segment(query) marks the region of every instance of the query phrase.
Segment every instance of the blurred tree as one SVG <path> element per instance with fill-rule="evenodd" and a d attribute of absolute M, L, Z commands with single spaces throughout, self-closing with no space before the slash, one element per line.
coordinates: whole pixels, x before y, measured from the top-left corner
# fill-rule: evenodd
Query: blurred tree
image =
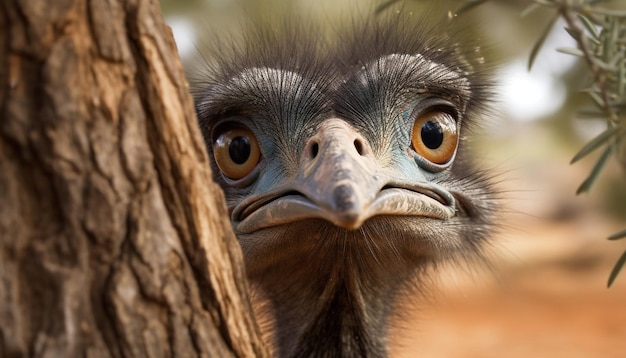
<path fill-rule="evenodd" d="M 0 6 L 0 199 L 0 357 L 57 357 L 266 356 L 251 312 L 240 250 L 232 232 L 221 191 L 213 182 L 184 75 L 170 34 L 154 1 L 140 0 L 85 1 L 71 0 L 48 2 L 41 1 L 3 0 Z"/>

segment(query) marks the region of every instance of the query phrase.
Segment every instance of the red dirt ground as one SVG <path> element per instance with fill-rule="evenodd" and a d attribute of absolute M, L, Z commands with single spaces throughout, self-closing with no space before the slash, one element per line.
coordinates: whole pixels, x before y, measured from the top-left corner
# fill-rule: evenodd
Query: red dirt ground
<path fill-rule="evenodd" d="M 613 265 L 625 247 L 614 242 L 583 238 L 586 230 L 591 236 L 599 226 L 590 222 L 549 223 L 533 227 L 532 232 L 507 239 L 502 251 L 510 253 L 495 263 L 494 272 L 456 278 L 429 303 L 424 304 L 413 315 L 413 327 L 397 337 L 391 357 L 429 357 L 464 358 L 515 357 L 586 358 L 590 357 L 615 358 L 626 357 L 626 272 L 619 277 L 612 288 L 606 288 L 608 275 Z M 584 229 L 591 224 L 594 230 Z"/>

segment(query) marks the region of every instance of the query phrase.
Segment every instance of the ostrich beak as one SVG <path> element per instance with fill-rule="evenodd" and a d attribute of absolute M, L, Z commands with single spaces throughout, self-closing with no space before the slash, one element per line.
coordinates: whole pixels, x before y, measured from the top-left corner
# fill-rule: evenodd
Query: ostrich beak
<path fill-rule="evenodd" d="M 322 217 L 340 227 L 348 229 L 357 229 L 370 215 L 370 206 L 385 183 L 385 178 L 381 175 L 379 166 L 373 155 L 369 143 L 353 128 L 343 120 L 333 118 L 325 121 L 321 124 L 318 133 L 309 140 L 306 146 L 302 165 L 299 173 L 293 184 L 294 189 L 301 193 L 321 209 Z"/>

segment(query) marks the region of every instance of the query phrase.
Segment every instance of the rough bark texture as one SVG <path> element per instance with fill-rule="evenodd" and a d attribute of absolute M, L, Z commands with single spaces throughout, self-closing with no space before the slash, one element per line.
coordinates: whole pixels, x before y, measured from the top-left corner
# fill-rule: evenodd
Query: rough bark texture
<path fill-rule="evenodd" d="M 231 230 L 221 191 L 212 181 L 203 144 L 195 124 L 193 106 L 170 32 L 164 24 L 156 0 L 1 0 L 0 13 L 0 357 L 120 357 L 265 356 L 256 325 L 250 314 L 240 250 Z"/>

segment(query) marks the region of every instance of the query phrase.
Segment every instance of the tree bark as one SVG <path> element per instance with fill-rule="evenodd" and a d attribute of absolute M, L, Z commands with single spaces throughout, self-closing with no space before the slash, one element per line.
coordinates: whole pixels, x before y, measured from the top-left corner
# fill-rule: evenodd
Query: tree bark
<path fill-rule="evenodd" d="M 0 356 L 5 357 L 188 357 L 267 356 L 250 309 L 240 249 L 231 230 L 223 195 L 213 182 L 204 146 L 196 124 L 192 102 L 170 31 L 164 24 L 156 0 L 1 0 L 0 11 Z"/>

